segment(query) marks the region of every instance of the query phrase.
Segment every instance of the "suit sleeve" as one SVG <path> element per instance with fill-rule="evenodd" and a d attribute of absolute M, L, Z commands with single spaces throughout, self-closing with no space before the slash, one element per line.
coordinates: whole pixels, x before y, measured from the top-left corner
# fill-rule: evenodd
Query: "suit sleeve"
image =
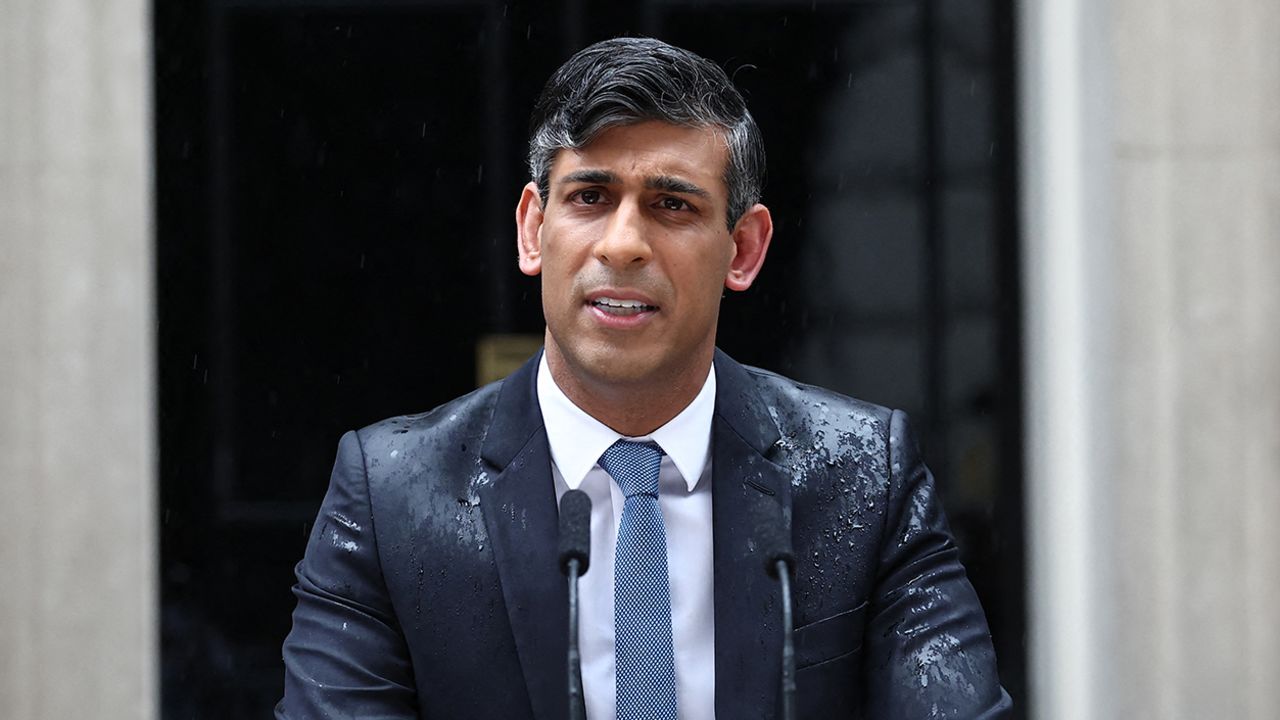
<path fill-rule="evenodd" d="M 1012 703 L 999 682 L 993 647 L 983 610 L 959 560 L 931 475 L 923 463 L 905 413 L 894 410 L 890 421 L 888 463 L 889 481 L 885 535 L 882 541 L 875 590 L 871 596 L 866 648 L 868 717 L 981 719 L 1009 717 Z"/>
<path fill-rule="evenodd" d="M 304 558 L 296 567 L 297 584 L 292 588 L 297 599 L 292 628 L 284 643 L 285 692 L 275 711 L 276 720 L 318 720 L 322 718 L 356 718 L 380 720 L 418 719 L 415 686 L 406 643 L 391 604 L 382 572 L 375 538 L 364 455 L 357 433 L 347 432 L 341 440 L 330 484 L 309 539 Z"/>

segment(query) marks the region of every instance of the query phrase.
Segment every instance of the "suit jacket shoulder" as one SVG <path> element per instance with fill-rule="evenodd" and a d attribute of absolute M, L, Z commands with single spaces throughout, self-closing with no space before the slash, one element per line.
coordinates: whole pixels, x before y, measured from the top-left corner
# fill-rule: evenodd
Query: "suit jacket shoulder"
<path fill-rule="evenodd" d="M 794 469 L 797 479 L 803 482 L 815 474 L 801 471 L 822 467 L 846 467 L 882 464 L 885 477 L 889 469 L 886 463 L 890 428 L 894 413 L 891 409 L 843 395 L 824 388 L 799 382 L 772 372 L 743 365 L 778 432 L 777 446 L 778 458 Z"/>
<path fill-rule="evenodd" d="M 961 565 L 932 476 L 921 458 L 907 414 L 752 367 L 719 363 L 730 379 L 728 393 L 744 395 L 743 403 L 725 397 L 726 422 L 746 436 L 761 434 L 762 455 L 789 479 L 789 517 L 796 564 L 795 583 L 797 678 L 803 716 L 831 715 L 832 707 L 862 708 L 868 717 L 992 718 L 1006 716 L 1011 704 L 999 683 L 985 617 Z M 753 394 L 758 406 L 743 411 Z"/>
<path fill-rule="evenodd" d="M 484 459 L 530 442 L 541 425 L 537 412 L 518 421 L 497 419 L 499 405 L 514 386 L 509 377 L 420 414 L 393 417 L 346 434 L 341 441 L 334 473 L 304 560 L 299 565 L 294 629 L 286 643 L 286 695 L 276 713 L 279 718 L 346 717 L 412 718 L 429 717 L 532 719 L 533 715 L 504 599 L 504 588 L 481 497 L 503 470 Z M 508 395 L 505 402 L 523 404 Z"/>
<path fill-rule="evenodd" d="M 423 413 L 388 418 L 360 429 L 356 433 L 363 451 L 372 492 L 404 491 L 423 482 L 446 485 L 445 490 L 466 496 L 471 486 L 484 480 L 485 471 L 480 462 L 481 445 L 492 421 L 496 401 L 506 380 L 499 380 Z"/>

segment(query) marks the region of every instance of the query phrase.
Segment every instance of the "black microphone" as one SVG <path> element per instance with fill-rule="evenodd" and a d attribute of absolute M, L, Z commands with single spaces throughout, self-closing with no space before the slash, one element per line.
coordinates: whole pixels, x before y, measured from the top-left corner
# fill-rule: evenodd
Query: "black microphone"
<path fill-rule="evenodd" d="M 794 649 L 792 603 L 790 581 L 795 566 L 792 548 L 782 517 L 781 509 L 773 503 L 759 505 L 756 541 L 764 562 L 764 569 L 770 576 L 779 580 L 782 602 L 783 628 L 781 688 L 782 720 L 795 720 L 795 654 Z"/>
<path fill-rule="evenodd" d="M 568 692 L 570 720 L 585 720 L 585 708 L 582 687 L 580 651 L 578 637 L 578 578 L 588 571 L 590 552 L 590 528 L 591 500 L 585 492 L 576 489 L 567 491 L 561 498 L 559 516 L 559 563 L 561 571 L 568 577 L 569 608 L 568 649 Z"/>

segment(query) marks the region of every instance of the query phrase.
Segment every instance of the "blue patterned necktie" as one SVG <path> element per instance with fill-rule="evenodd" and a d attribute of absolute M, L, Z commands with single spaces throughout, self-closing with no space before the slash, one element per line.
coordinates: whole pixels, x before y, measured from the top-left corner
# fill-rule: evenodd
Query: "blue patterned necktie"
<path fill-rule="evenodd" d="M 677 702 L 664 522 L 658 500 L 658 483 L 662 452 L 656 445 L 619 440 L 603 453 L 598 464 L 617 482 L 625 497 L 615 556 L 615 607 L 617 720 L 677 720 Z"/>

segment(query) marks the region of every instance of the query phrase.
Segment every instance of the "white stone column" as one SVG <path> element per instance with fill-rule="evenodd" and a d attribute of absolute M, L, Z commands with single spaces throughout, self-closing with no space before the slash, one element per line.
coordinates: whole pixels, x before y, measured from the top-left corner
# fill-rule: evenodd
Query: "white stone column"
<path fill-rule="evenodd" d="M 1021 9 L 1029 459 L 1028 478 L 1034 715 L 1038 718 L 1273 718 L 1280 701 L 1280 488 L 1280 43 L 1280 6 L 1269 0 L 1081 0 L 1070 2 L 1040 0 Z"/>
<path fill-rule="evenodd" d="M 0 0 L 0 518 L 0 717 L 17 720 L 83 717 L 150 720 L 157 711 L 154 341 L 152 217 L 150 7 L 140 0 Z"/>
<path fill-rule="evenodd" d="M 1072 2 L 1030 0 L 1021 10 L 1020 47 L 1024 290 L 1027 466 L 1026 508 L 1028 579 L 1029 685 L 1035 699 L 1029 717 L 1059 720 L 1100 719 L 1100 685 L 1108 616 L 1097 600 L 1107 581 L 1097 561 L 1106 551 L 1104 515 L 1108 443 L 1116 419 L 1110 409 L 1109 353 L 1112 270 L 1109 264 L 1112 165 L 1104 142 L 1108 124 L 1105 0 Z"/>

